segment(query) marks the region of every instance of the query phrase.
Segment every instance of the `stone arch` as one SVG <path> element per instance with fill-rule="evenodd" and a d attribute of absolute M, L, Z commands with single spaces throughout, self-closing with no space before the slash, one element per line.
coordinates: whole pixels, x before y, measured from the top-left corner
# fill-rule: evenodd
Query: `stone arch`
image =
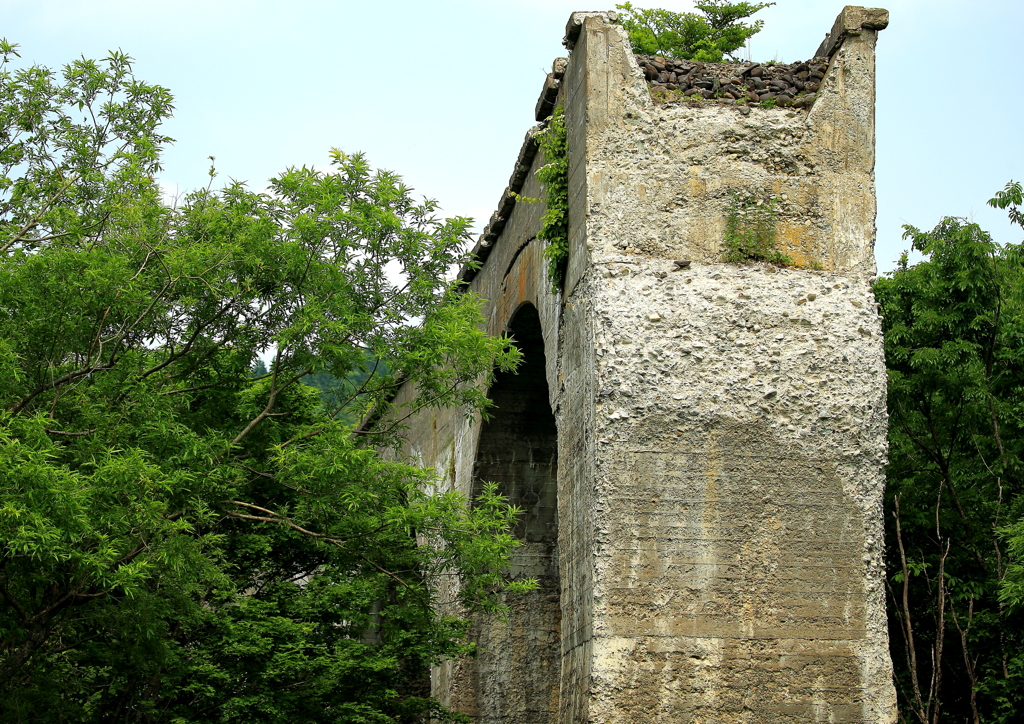
<path fill-rule="evenodd" d="M 524 355 L 518 373 L 498 373 L 488 395 L 494 403 L 490 418 L 482 424 L 473 471 L 474 494 L 480 491 L 485 481 L 497 483 L 500 492 L 524 511 L 514 532 L 521 543 L 513 557 L 511 574 L 515 578 L 537 578 L 538 588 L 530 593 L 507 595 L 506 602 L 511 609 L 507 621 L 489 617 L 475 625 L 474 636 L 480 649 L 471 678 L 477 681 L 474 711 L 481 722 L 549 723 L 557 720 L 560 671 L 561 608 L 558 564 L 557 427 L 549 400 L 544 343 L 538 310 L 527 302 L 518 308 L 507 328 Z"/>

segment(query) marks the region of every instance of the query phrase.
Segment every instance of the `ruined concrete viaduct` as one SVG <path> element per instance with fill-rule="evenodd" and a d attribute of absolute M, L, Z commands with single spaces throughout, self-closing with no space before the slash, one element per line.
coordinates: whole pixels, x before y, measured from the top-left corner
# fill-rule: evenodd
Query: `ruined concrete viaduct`
<path fill-rule="evenodd" d="M 514 334 L 525 354 L 519 375 L 499 375 L 490 392 L 495 414 L 485 423 L 458 410 L 421 412 L 411 425 L 406 453 L 444 473 L 444 484 L 470 495 L 489 480 L 525 510 L 513 575 L 538 577 L 538 591 L 509 597 L 511 616 L 480 621 L 473 630 L 480 657 L 439 666 L 432 675 L 435 696 L 481 722 L 515 724 L 542 722 L 891 722 L 896 718 L 882 585 L 882 491 L 886 444 L 885 373 L 879 322 L 869 283 L 874 273 L 874 63 L 877 33 L 888 23 L 886 11 L 847 6 L 817 53 L 823 72 L 812 102 L 798 109 L 654 97 L 614 13 L 573 13 L 567 28 L 568 59 L 557 59 L 537 105 L 538 121 L 562 105 L 567 123 L 570 191 L 568 272 L 561 293 L 552 293 L 538 231 L 544 204 L 517 203 L 515 196 L 544 197 L 534 173 L 545 162 L 530 131 L 497 211 L 473 252 L 484 262 L 461 276 L 484 301 L 489 331 Z M 777 247 L 793 264 L 723 262 L 723 237 L 738 204 L 773 209 Z"/>

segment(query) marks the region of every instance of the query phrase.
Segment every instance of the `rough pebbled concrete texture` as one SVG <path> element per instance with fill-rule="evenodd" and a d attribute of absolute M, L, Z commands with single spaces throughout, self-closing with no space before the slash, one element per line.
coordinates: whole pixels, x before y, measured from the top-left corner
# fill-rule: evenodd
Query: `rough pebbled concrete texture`
<path fill-rule="evenodd" d="M 446 474 L 443 483 L 468 494 L 488 478 L 532 510 L 519 532 L 523 540 L 512 575 L 537 575 L 541 590 L 509 601 L 509 619 L 480 619 L 472 632 L 482 651 L 479 659 L 446 663 L 433 671 L 434 694 L 482 722 L 893 722 L 896 714 L 883 597 L 881 508 L 886 435 L 885 376 L 878 315 L 869 289 L 874 266 L 874 45 L 885 11 L 847 7 L 824 45 L 831 62 L 811 111 L 682 104 L 656 106 L 614 14 L 576 13 L 567 29 L 568 63 L 556 62 L 541 101 L 565 105 L 570 159 L 570 262 L 565 294 L 552 295 L 539 241 L 535 240 L 543 205 L 503 202 L 476 251 L 486 260 L 479 271 L 461 275 L 483 299 L 491 333 L 511 330 L 533 348 L 521 380 L 496 382 L 494 418 L 485 425 L 455 410 L 422 413 L 409 429 L 407 453 Z M 725 214 L 734 192 L 773 202 L 779 208 L 779 243 L 798 268 L 721 263 Z M 543 162 L 528 139 L 513 178 L 524 196 L 543 196 L 532 174 Z"/>
<path fill-rule="evenodd" d="M 892 695 L 881 584 L 881 472 L 885 451 L 884 363 L 877 349 L 879 329 L 868 285 L 845 275 L 755 267 L 694 264 L 690 269 L 666 273 L 667 263 L 653 260 L 637 264 L 608 264 L 588 288 L 594 299 L 598 443 L 594 611 L 595 651 L 590 721 L 645 721 L 653 708 L 664 721 L 779 721 L 783 715 L 802 721 L 885 721 L 891 717 Z"/>

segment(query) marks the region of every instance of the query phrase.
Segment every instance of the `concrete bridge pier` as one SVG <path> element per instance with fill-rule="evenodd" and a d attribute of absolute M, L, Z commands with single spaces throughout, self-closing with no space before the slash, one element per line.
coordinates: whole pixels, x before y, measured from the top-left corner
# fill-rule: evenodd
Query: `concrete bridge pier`
<path fill-rule="evenodd" d="M 446 474 L 443 484 L 470 494 L 490 480 L 525 511 L 512 575 L 537 577 L 538 591 L 509 599 L 509 618 L 480 620 L 472 632 L 482 651 L 477 659 L 443 664 L 432 673 L 435 695 L 483 723 L 893 722 L 896 714 L 883 594 L 882 496 L 886 443 L 885 371 L 880 326 L 870 287 L 874 272 L 874 48 L 886 11 L 848 6 L 806 69 L 783 69 L 811 79 L 815 92 L 796 108 L 686 100 L 653 87 L 613 13 L 573 13 L 567 28 L 568 59 L 557 59 L 537 105 L 539 122 L 561 105 L 567 119 L 570 187 L 568 274 L 560 293 L 552 293 L 538 231 L 544 204 L 518 203 L 508 192 L 544 198 L 534 174 L 544 162 L 531 130 L 497 210 L 474 251 L 484 264 L 461 277 L 485 302 L 489 331 L 513 333 L 525 352 L 522 372 L 495 380 L 493 419 L 466 421 L 459 411 L 423 412 L 409 431 L 407 453 Z M 727 241 L 757 212 L 770 219 L 772 247 L 791 263 L 726 262 Z M 727 80 L 751 71 L 750 64 L 695 69 Z"/>

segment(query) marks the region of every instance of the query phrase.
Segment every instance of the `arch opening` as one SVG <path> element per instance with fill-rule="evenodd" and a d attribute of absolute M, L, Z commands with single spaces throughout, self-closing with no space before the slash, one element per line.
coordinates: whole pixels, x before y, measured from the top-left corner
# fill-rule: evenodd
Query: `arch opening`
<path fill-rule="evenodd" d="M 560 637 L 561 617 L 558 552 L 557 469 L 558 465 L 557 426 L 550 406 L 543 337 L 537 308 L 527 304 L 518 311 L 508 327 L 524 357 L 517 373 L 498 373 L 488 395 L 494 404 L 490 419 L 482 424 L 474 470 L 474 492 L 479 493 L 485 481 L 497 483 L 500 493 L 523 511 L 514 533 L 521 542 L 512 557 L 513 578 L 537 578 L 538 588 L 528 594 L 509 594 L 505 599 L 511 611 L 506 622 L 495 618 L 480 622 L 475 633 L 480 652 L 475 662 L 476 714 L 481 722 L 553 722 L 557 720 L 560 671 Z"/>

